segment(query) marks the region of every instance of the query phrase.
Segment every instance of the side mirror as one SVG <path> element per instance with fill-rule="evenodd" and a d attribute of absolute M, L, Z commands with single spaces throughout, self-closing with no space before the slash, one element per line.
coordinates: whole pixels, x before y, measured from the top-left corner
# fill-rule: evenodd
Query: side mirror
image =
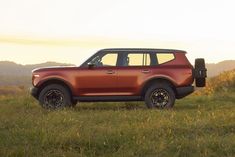
<path fill-rule="evenodd" d="M 88 68 L 92 68 L 95 67 L 95 64 L 91 62 L 88 63 Z"/>

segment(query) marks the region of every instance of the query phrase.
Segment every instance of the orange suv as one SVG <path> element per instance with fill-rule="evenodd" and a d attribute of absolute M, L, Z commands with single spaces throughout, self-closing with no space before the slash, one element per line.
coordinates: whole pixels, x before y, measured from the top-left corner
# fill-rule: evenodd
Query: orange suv
<path fill-rule="evenodd" d="M 174 105 L 175 99 L 179 99 L 188 95 L 194 91 L 194 87 L 192 85 L 195 79 L 195 85 L 198 87 L 205 87 L 206 77 L 205 59 L 196 59 L 194 68 L 185 56 L 186 52 L 180 50 L 158 49 L 104 49 L 99 51 L 91 57 L 79 67 L 52 67 L 36 69 L 32 71 L 32 83 L 34 87 L 31 90 L 31 94 L 37 99 L 44 108 L 53 109 L 62 108 L 68 106 L 74 106 L 79 102 L 116 101 L 145 101 L 148 108 L 172 108 Z"/>

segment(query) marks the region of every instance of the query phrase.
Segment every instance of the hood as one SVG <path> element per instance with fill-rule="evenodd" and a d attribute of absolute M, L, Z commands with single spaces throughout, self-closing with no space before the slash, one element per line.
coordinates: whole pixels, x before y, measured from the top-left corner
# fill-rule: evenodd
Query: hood
<path fill-rule="evenodd" d="M 49 71 L 54 70 L 64 70 L 78 68 L 77 66 L 51 66 L 49 67 L 45 67 L 37 68 L 32 70 L 32 73 L 37 72 Z"/>

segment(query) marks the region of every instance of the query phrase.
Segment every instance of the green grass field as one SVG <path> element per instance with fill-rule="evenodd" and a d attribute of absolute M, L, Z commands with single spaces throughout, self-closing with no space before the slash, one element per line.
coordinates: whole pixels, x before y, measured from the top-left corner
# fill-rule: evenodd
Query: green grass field
<path fill-rule="evenodd" d="M 206 156 L 216 156 L 220 157 L 229 156 L 235 156 L 235 92 L 222 94 L 218 94 L 213 96 L 190 96 L 177 102 L 173 110 L 150 110 L 146 108 L 144 104 L 139 102 L 127 103 L 94 103 L 88 104 L 83 103 L 72 109 L 67 109 L 59 111 L 47 111 L 41 108 L 34 99 L 28 95 L 10 96 L 2 96 L 0 99 L 0 157 L 17 156 L 33 157 L 54 156 L 73 156 L 105 156 L 109 157 L 116 156 L 120 156 L 127 157 L 132 156 L 136 157 L 149 156 L 167 156 L 171 157 L 176 156 L 181 157 L 188 156 L 193 157 Z"/>

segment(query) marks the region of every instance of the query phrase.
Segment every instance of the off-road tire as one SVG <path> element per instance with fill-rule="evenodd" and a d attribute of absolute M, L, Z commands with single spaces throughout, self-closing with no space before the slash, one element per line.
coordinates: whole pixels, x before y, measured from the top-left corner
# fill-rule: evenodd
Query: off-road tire
<path fill-rule="evenodd" d="M 145 102 L 147 107 L 151 109 L 153 108 L 164 109 L 169 109 L 173 107 L 175 102 L 175 94 L 173 90 L 170 86 L 169 84 L 165 83 L 157 83 L 149 87 L 145 94 Z M 157 103 L 156 102 L 154 103 L 153 97 L 154 95 L 158 102 L 158 98 L 157 98 L 159 95 L 161 100 L 161 97 L 168 97 L 167 101 L 163 103 L 165 103 L 165 105 L 160 105 Z M 161 95 L 161 93 L 164 93 L 164 95 Z"/>
<path fill-rule="evenodd" d="M 73 106 L 71 101 L 71 97 L 68 89 L 62 85 L 56 84 L 52 84 L 43 88 L 39 95 L 39 101 L 42 107 L 48 109 L 54 110 L 57 109 L 61 109 L 67 107 L 71 107 Z"/>
<path fill-rule="evenodd" d="M 201 58 L 199 58 L 195 60 L 195 67 L 194 74 L 196 85 L 196 87 L 205 87 L 206 85 L 206 72 L 207 70 L 205 66 L 205 60 Z"/>

